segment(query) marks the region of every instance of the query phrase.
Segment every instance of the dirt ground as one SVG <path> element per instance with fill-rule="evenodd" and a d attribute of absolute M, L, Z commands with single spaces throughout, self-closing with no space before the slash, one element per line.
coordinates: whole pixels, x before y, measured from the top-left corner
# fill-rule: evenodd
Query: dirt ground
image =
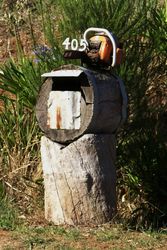
<path fill-rule="evenodd" d="M 29 249 L 44 249 L 53 250 L 51 249 L 68 250 L 82 249 L 85 250 L 107 250 L 111 249 L 116 250 L 154 250 L 167 250 L 167 235 L 152 235 L 148 233 L 130 232 L 126 231 L 120 231 L 114 228 L 109 229 L 99 228 L 101 229 L 89 228 L 66 228 L 58 227 L 48 226 L 46 227 L 38 227 L 34 228 L 24 229 L 13 231 L 6 231 L 0 230 L 0 250 Z"/>
<path fill-rule="evenodd" d="M 0 230 L 0 250 L 36 250 L 40 249 L 53 250 L 78 250 L 76 249 L 85 250 L 167 250 L 167 230 L 162 228 L 160 232 L 142 231 L 144 232 L 134 231 L 129 229 L 125 229 L 121 224 L 108 223 L 103 225 L 97 226 L 78 226 L 74 227 L 70 226 L 56 226 L 46 221 L 44 217 L 44 211 L 40 210 L 32 216 L 24 217 L 21 224 L 14 230 Z"/>

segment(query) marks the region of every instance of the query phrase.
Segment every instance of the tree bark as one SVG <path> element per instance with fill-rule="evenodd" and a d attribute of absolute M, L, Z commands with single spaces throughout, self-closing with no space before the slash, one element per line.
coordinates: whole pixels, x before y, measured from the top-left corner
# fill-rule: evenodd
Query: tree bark
<path fill-rule="evenodd" d="M 58 225 L 63 224 L 77 225 L 100 224 L 110 221 L 114 215 L 116 210 L 116 173 L 114 164 L 116 147 L 115 146 L 115 136 L 110 134 L 101 134 L 97 135 L 93 134 L 86 134 L 74 142 L 66 146 L 60 144 L 52 141 L 44 136 L 41 138 L 41 152 L 45 190 L 45 215 L 46 219 L 53 222 Z"/>

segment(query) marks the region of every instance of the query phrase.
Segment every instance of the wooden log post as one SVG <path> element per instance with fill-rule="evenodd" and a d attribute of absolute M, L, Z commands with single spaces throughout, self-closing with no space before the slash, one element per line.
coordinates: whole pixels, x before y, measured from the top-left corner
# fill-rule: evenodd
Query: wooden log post
<path fill-rule="evenodd" d="M 41 141 L 41 153 L 45 187 L 45 214 L 47 219 L 57 224 L 98 224 L 107 222 L 112 218 L 116 210 L 116 177 L 114 161 L 116 148 L 115 141 L 115 133 L 126 115 L 126 96 L 123 84 L 117 77 L 108 73 L 92 71 L 78 66 L 65 66 L 59 70 L 45 74 L 46 79 L 40 91 L 36 106 L 36 114 L 39 125 L 45 135 Z"/>
<path fill-rule="evenodd" d="M 53 222 L 58 225 L 63 224 L 77 225 L 100 224 L 110 221 L 116 211 L 116 177 L 114 161 L 115 161 L 115 136 L 110 134 L 102 135 L 86 134 L 76 141 L 66 146 L 54 142 L 44 136 L 41 141 L 41 152 L 44 178 L 45 192 L 45 215 L 46 219 Z"/>

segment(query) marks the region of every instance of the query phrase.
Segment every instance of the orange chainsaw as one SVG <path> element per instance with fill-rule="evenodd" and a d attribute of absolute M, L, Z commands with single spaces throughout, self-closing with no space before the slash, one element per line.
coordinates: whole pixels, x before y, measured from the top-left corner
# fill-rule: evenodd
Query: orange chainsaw
<path fill-rule="evenodd" d="M 95 28 L 91 27 L 93 28 L 88 28 L 84 33 L 84 40 L 86 44 L 86 48 L 84 51 L 76 50 L 65 50 L 64 54 L 64 58 L 69 59 L 81 59 L 81 65 L 86 64 L 88 67 L 105 68 L 113 67 L 121 64 L 124 56 L 124 54 L 122 46 L 114 35 L 106 29 L 100 28 Z"/>

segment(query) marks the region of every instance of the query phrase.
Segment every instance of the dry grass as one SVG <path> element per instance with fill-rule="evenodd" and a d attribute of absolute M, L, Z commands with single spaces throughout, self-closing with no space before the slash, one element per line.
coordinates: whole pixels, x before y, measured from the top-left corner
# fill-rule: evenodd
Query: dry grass
<path fill-rule="evenodd" d="M 19 227 L 16 231 L 10 232 L 0 231 L 1 242 L 0 245 L 0 249 L 4 250 L 21 249 L 45 249 L 50 250 L 54 249 L 65 250 L 73 250 L 77 249 L 90 250 L 100 250 L 104 249 L 109 250 L 109 249 L 116 250 L 150 250 L 166 250 L 167 240 L 167 234 L 162 231 L 161 233 L 141 232 L 125 231 L 121 226 L 113 225 L 103 225 L 105 226 L 91 228 L 87 227 L 77 227 L 73 228 L 67 227 L 60 227 L 48 225 L 43 223 L 42 225 L 36 225 L 29 227 Z"/>

